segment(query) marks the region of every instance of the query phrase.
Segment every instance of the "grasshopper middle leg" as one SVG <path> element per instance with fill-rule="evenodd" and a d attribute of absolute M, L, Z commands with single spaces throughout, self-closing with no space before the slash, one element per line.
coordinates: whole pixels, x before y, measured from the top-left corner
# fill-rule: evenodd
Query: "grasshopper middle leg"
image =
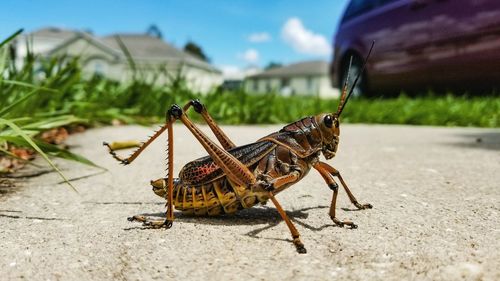
<path fill-rule="evenodd" d="M 298 253 L 307 253 L 306 249 L 300 238 L 300 234 L 294 225 L 288 217 L 286 213 L 274 196 L 274 192 L 280 191 L 280 187 L 284 186 L 289 183 L 296 181 L 300 176 L 300 171 L 294 171 L 289 174 L 273 179 L 271 182 L 266 183 L 258 182 L 259 187 L 263 187 L 269 192 L 268 195 L 271 200 L 275 206 L 278 212 L 282 218 L 285 222 L 291 233 L 294 244 Z"/>

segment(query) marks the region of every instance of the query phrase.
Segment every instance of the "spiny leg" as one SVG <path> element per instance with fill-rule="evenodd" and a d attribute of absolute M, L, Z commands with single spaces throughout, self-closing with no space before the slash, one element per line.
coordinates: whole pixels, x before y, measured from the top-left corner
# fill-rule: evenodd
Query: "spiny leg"
<path fill-rule="evenodd" d="M 109 153 L 118 161 L 122 164 L 126 165 L 129 164 L 138 157 L 140 153 L 160 135 L 167 129 L 166 124 L 157 131 L 145 142 L 140 145 L 138 149 L 131 154 L 128 158 L 124 158 L 116 154 L 115 150 L 132 147 L 136 147 L 138 143 L 129 141 L 125 142 L 118 142 L 110 144 L 106 142 L 103 142 L 103 145 L 109 149 Z M 234 143 L 230 140 L 211 117 L 208 113 L 205 106 L 198 100 L 192 100 L 183 107 L 183 111 L 186 112 L 192 105 L 196 112 L 201 114 L 217 138 L 225 149 L 227 150 L 235 147 Z M 169 119 L 169 116 L 166 117 Z"/>
<path fill-rule="evenodd" d="M 165 127 L 168 133 L 168 159 L 167 168 L 168 172 L 167 181 L 167 187 L 168 189 L 167 194 L 168 196 L 166 206 L 167 206 L 166 219 L 161 221 L 157 220 L 149 220 L 142 216 L 134 216 L 127 219 L 130 221 L 136 221 L 143 222 L 144 225 L 153 227 L 154 228 L 159 228 L 164 227 L 168 229 L 172 226 L 174 220 L 173 203 L 173 128 L 172 124 L 176 121 L 182 113 L 182 111 L 177 105 L 173 105 L 167 112 L 167 119 Z"/>
<path fill-rule="evenodd" d="M 103 141 L 103 145 L 107 147 L 109 151 L 109 152 L 112 156 L 114 158 L 122 164 L 127 165 L 134 161 L 145 148 L 150 144 L 160 135 L 167 129 L 167 124 L 163 126 L 157 131 L 145 142 L 127 158 L 124 158 L 117 155 L 115 151 L 115 148 L 110 145 L 109 143 Z"/>
<path fill-rule="evenodd" d="M 174 202 L 173 201 L 173 129 L 172 125 L 175 121 L 178 113 L 173 106 L 170 111 L 169 109 L 168 115 L 170 115 L 170 120 L 167 121 L 168 141 L 168 189 L 167 210 L 166 219 L 164 223 L 166 228 L 171 228 L 174 219 L 173 206 Z"/>
<path fill-rule="evenodd" d="M 337 225 L 341 227 L 345 225 L 349 226 L 352 228 L 357 228 L 357 225 L 355 224 L 351 221 L 343 221 L 339 220 L 336 216 L 336 202 L 338 194 L 338 185 L 334 180 L 331 173 L 327 170 L 320 164 L 322 162 L 319 162 L 313 166 L 320 174 L 323 178 L 329 187 L 333 192 L 332 199 L 330 207 L 329 214 L 333 222 Z"/>
<path fill-rule="evenodd" d="M 236 146 L 222 130 L 212 118 L 208 112 L 205 106 L 197 99 L 189 101 L 183 108 L 183 111 L 186 112 L 192 106 L 197 113 L 201 114 L 205 121 L 208 125 L 224 149 L 227 150 L 236 147 Z"/>
<path fill-rule="evenodd" d="M 205 105 L 201 103 L 198 99 L 194 99 L 185 104 L 183 108 L 183 112 L 187 112 L 191 106 L 195 111 L 201 115 L 204 119 L 225 150 L 228 150 L 237 146 L 227 137 L 227 136 L 212 118 L 208 112 Z M 151 184 L 155 193 L 163 198 L 166 191 L 165 187 L 167 178 L 160 178 L 151 182 Z"/>
<path fill-rule="evenodd" d="M 351 203 L 357 207 L 359 209 L 370 209 L 374 207 L 372 205 L 368 203 L 364 204 L 360 204 L 350 190 L 340 174 L 340 172 L 326 163 L 322 162 L 318 162 L 319 167 L 320 166 L 330 174 L 334 176 L 338 177 L 349 198 Z"/>

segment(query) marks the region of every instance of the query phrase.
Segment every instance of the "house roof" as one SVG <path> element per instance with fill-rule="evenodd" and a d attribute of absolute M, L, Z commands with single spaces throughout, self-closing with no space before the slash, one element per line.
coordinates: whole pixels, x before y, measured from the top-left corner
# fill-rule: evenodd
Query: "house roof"
<path fill-rule="evenodd" d="M 29 34 L 29 36 L 38 37 L 43 37 L 53 39 L 65 40 L 69 39 L 73 37 L 78 33 L 83 33 L 78 31 L 53 27 L 46 27 L 36 30 Z"/>
<path fill-rule="evenodd" d="M 53 49 L 70 40 L 71 40 L 81 32 L 53 27 L 48 27 L 39 29 L 27 34 L 23 34 L 14 40 L 22 44 L 25 42 L 32 43 L 30 46 L 32 51 L 36 53 L 44 54 L 49 52 Z"/>
<path fill-rule="evenodd" d="M 281 67 L 271 69 L 248 77 L 249 79 L 264 78 L 280 78 L 298 76 L 320 76 L 328 74 L 328 64 L 326 61 L 317 60 L 313 61 L 307 61 L 291 64 Z"/>
<path fill-rule="evenodd" d="M 55 44 L 49 49 L 46 47 L 39 51 L 46 54 L 50 54 L 70 44 L 79 38 L 83 38 L 101 48 L 102 50 L 112 54 L 124 57 L 122 50 L 118 44 L 116 37 L 118 35 L 134 59 L 140 61 L 150 61 L 154 63 L 167 63 L 171 62 L 192 65 L 212 72 L 221 73 L 218 69 L 206 62 L 177 48 L 158 38 L 145 34 L 114 34 L 103 37 L 99 37 L 87 32 L 51 27 L 47 27 L 35 31 L 27 35 L 32 38 L 35 42 L 41 38 L 48 39 Z"/>
<path fill-rule="evenodd" d="M 86 40 L 90 44 L 91 44 L 114 57 L 115 59 L 119 59 L 119 57 L 123 55 L 121 52 L 114 49 L 107 45 L 99 38 L 87 33 L 75 32 L 73 37 L 67 40 L 66 40 L 52 48 L 44 52 L 43 53 L 49 56 L 52 55 L 60 50 L 65 48 L 68 46 L 81 39 Z"/>
<path fill-rule="evenodd" d="M 101 38 L 102 42 L 107 45 L 116 50 L 122 51 L 121 50 L 116 37 L 118 36 L 126 47 L 134 59 L 149 61 L 147 60 L 158 62 L 172 62 L 185 63 L 219 73 L 220 71 L 208 63 L 196 57 L 176 48 L 159 38 L 144 34 L 114 34 Z"/>

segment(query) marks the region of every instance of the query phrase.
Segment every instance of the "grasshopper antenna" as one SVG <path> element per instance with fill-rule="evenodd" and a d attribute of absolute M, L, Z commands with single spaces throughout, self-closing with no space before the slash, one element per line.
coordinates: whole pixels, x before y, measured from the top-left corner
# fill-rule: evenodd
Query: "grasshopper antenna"
<path fill-rule="evenodd" d="M 366 67 L 367 62 L 370 56 L 374 46 L 375 42 L 376 41 L 372 41 L 372 43 L 368 53 L 363 63 L 362 69 L 361 70 L 356 77 L 350 90 L 349 93 L 345 99 L 345 101 L 341 101 L 341 106 L 340 104 L 339 109 L 337 112 L 337 117 L 338 115 L 339 117 L 343 110 L 345 105 L 352 94 L 357 83 L 359 79 L 363 73 Z M 347 85 L 348 79 L 349 74 L 352 62 L 352 56 L 351 58 L 348 71 L 347 78 L 344 85 L 344 90 Z"/>
<path fill-rule="evenodd" d="M 337 112 L 337 116 L 339 115 L 342 108 L 346 101 L 347 91 L 348 83 L 350 74 L 350 70 L 352 65 L 353 58 L 351 55 L 346 77 L 342 88 L 342 92 L 340 98 L 339 104 Z"/>

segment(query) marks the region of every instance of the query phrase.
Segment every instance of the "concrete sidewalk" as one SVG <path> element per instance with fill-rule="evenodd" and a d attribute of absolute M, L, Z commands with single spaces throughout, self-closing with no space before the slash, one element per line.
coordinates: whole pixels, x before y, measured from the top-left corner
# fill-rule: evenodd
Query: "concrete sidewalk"
<path fill-rule="evenodd" d="M 127 222 L 127 217 L 136 214 L 146 214 L 159 218 L 163 216 L 165 202 L 151 191 L 149 180 L 164 176 L 166 136 L 162 136 L 131 165 L 123 167 L 109 156 L 101 143 L 105 140 L 145 139 L 153 129 L 134 126 L 99 128 L 72 136 L 68 142 L 75 152 L 82 154 L 110 171 L 95 175 L 99 170 L 69 162 L 57 161 L 69 178 L 93 175 L 73 182 L 81 194 L 73 192 L 53 173 L 30 179 L 16 192 L 0 198 L 0 280 L 7 280 L 337 280 L 500 280 L 500 130 L 395 126 L 343 125 L 338 156 L 329 162 L 339 170 L 360 202 L 373 204 L 374 209 L 361 211 L 341 210 L 353 208 L 341 188 L 338 205 L 338 218 L 352 220 L 360 227 L 354 230 L 334 227 L 328 215 L 331 192 L 314 169 L 303 181 L 276 196 L 297 226 L 308 251 L 307 255 L 299 255 L 290 241 L 289 231 L 272 205 L 245 210 L 236 215 L 217 218 L 186 217 L 179 214 L 172 228 L 168 230 L 143 229 L 140 224 Z M 175 165 L 177 173 L 186 162 L 206 154 L 184 128 L 175 126 Z M 280 128 L 282 126 L 228 126 L 223 128 L 236 144 L 245 144 Z"/>

